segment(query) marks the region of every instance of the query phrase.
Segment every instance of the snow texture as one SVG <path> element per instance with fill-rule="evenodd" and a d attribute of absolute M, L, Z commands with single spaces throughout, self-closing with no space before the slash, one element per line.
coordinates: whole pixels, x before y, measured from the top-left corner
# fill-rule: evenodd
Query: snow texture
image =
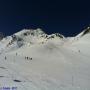
<path fill-rule="evenodd" d="M 48 35 L 40 29 L 32 30 L 33 29 L 29 30 L 25 29 L 21 31 L 10 36 L 8 36 L 4 38 L 0 41 L 0 90 L 7 90 L 5 89 L 2 88 L 8 87 L 11 89 L 7 89 L 10 90 L 14 87 L 16 87 L 16 89 L 12 89 L 13 90 L 90 90 L 90 33 L 86 33 L 82 32 L 78 35 L 75 37 L 67 37 L 67 38 L 60 34 L 59 33 L 55 34 Z"/>

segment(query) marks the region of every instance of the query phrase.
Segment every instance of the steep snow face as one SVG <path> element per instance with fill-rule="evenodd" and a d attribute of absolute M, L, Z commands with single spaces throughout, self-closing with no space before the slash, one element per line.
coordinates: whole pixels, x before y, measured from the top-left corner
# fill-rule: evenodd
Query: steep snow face
<path fill-rule="evenodd" d="M 57 34 L 48 35 L 44 33 L 41 29 L 37 29 L 39 30 L 23 30 L 11 36 L 9 36 L 0 41 L 0 53 L 1 51 L 0 58 L 0 88 L 7 87 L 11 87 L 9 88 L 15 87 L 16 89 L 14 90 L 90 90 L 90 45 L 90 41 L 89 43 L 90 38 L 90 34 L 88 33 L 82 36 L 76 37 L 78 36 L 74 37 L 65 38 L 63 35 Z"/>

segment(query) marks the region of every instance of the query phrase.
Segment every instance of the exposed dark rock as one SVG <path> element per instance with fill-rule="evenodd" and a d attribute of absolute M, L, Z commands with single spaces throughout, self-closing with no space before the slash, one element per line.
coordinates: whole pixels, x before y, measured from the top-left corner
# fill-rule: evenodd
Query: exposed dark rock
<path fill-rule="evenodd" d="M 4 67 L 0 67 L 2 69 L 7 69 Z"/>
<path fill-rule="evenodd" d="M 22 82 L 19 80 L 12 80 L 15 82 Z"/>
<path fill-rule="evenodd" d="M 5 76 L 0 76 L 0 78 L 4 77 Z"/>

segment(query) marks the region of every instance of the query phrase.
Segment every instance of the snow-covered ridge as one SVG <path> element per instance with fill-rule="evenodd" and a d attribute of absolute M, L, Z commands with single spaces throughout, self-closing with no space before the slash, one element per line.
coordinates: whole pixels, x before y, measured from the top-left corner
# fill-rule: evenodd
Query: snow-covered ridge
<path fill-rule="evenodd" d="M 39 28 L 35 30 L 33 29 L 24 29 L 14 34 L 14 35 L 21 36 L 25 36 L 30 35 L 37 36 L 45 34 L 44 30 L 43 32 L 42 29 Z"/>
<path fill-rule="evenodd" d="M 11 50 L 17 49 L 24 46 L 29 46 L 37 44 L 43 44 L 49 42 L 54 42 L 52 43 L 57 42 L 63 42 L 59 44 L 64 45 L 62 44 L 66 45 L 66 43 L 72 43 L 73 41 L 73 43 L 77 41 L 78 38 L 78 40 L 81 39 L 90 37 L 90 34 L 88 34 L 90 31 L 90 27 L 89 27 L 87 28 L 79 34 L 77 36 L 73 37 L 65 37 L 62 35 L 58 33 L 55 33 L 50 35 L 46 34 L 43 30 L 39 28 L 34 30 L 35 29 L 24 29 L 10 36 L 8 36 L 4 38 L 0 41 L 0 51 L 2 52 L 3 51 L 7 51 L 13 49 Z"/>
<path fill-rule="evenodd" d="M 35 30 L 33 29 L 24 29 L 19 32 L 18 32 L 13 35 L 22 36 L 28 36 L 28 35 L 40 37 L 48 38 L 49 40 L 50 37 L 53 38 L 57 37 L 64 38 L 64 36 L 58 33 L 53 34 L 49 35 L 45 33 L 42 29 L 39 28 Z"/>
<path fill-rule="evenodd" d="M 31 29 L 24 29 L 10 36 L 8 36 L 4 38 L 0 41 L 0 47 L 1 45 L 0 50 L 3 51 L 1 50 L 6 49 L 7 51 L 7 49 L 12 47 L 12 48 L 16 49 L 16 48 L 28 45 L 38 44 L 43 43 L 49 40 L 54 39 L 60 39 L 61 40 L 65 38 L 64 36 L 58 33 L 53 34 L 49 35 L 45 33 L 42 29 L 39 28 L 35 30 Z"/>
<path fill-rule="evenodd" d="M 77 37 L 82 37 L 88 34 L 90 34 L 90 27 L 87 27 L 87 28 L 83 30 L 80 34 L 77 35 Z"/>

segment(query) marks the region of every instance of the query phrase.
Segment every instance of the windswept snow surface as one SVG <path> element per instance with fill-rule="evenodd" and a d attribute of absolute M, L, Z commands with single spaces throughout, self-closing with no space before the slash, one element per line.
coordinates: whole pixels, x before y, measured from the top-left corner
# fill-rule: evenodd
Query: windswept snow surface
<path fill-rule="evenodd" d="M 11 89 L 8 89 L 9 90 L 90 90 L 90 35 L 89 33 L 81 37 L 71 37 L 65 38 L 62 34 L 61 36 L 59 35 L 54 34 L 50 35 L 45 34 L 42 30 L 38 29 L 39 30 L 23 30 L 11 36 L 9 36 L 0 41 L 0 90 L 8 90 L 3 88 L 7 87 Z M 15 89 L 13 89 L 11 88 L 15 87 Z"/>

